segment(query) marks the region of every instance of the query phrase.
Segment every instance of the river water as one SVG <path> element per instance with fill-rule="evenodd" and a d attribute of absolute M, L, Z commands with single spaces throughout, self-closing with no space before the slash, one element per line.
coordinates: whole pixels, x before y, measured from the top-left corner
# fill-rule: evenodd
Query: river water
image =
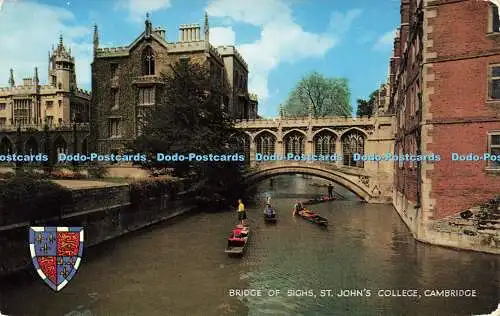
<path fill-rule="evenodd" d="M 234 212 L 199 214 L 179 217 L 167 223 L 155 226 L 106 243 L 86 251 L 79 271 L 69 285 L 59 293 L 55 293 L 34 274 L 16 279 L 15 284 L 1 286 L 0 311 L 8 315 L 267 315 L 473 315 L 490 313 L 500 303 L 500 258 L 491 255 L 458 251 L 417 243 L 391 206 L 360 203 L 344 189 L 336 188 L 347 199 L 310 207 L 330 219 L 330 227 L 326 230 L 291 216 L 292 205 L 296 199 L 304 199 L 323 193 L 326 189 L 310 185 L 321 180 L 305 179 L 298 176 L 282 176 L 275 179 L 273 187 L 266 181 L 259 186 L 260 195 L 271 194 L 279 215 L 278 225 L 268 226 L 263 222 L 261 206 L 249 207 L 251 233 L 248 251 L 243 258 L 228 258 L 224 252 L 227 237 L 236 220 Z M 476 291 L 476 297 L 445 298 L 425 296 L 426 292 L 435 289 L 459 289 Z M 261 290 L 261 296 L 236 297 L 229 294 L 231 289 L 246 289 Z M 342 289 L 352 290 L 352 294 L 364 294 L 365 296 L 337 297 Z M 400 297 L 404 290 L 418 290 L 419 297 Z M 269 296 L 269 291 L 281 290 L 278 296 Z M 377 294 L 381 290 L 388 290 L 387 296 L 381 297 Z M 331 290 L 331 296 L 322 297 L 326 290 Z"/>

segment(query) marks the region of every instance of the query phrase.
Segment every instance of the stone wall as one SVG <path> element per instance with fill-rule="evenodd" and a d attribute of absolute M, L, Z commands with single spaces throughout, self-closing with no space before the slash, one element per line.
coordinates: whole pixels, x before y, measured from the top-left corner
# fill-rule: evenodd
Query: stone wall
<path fill-rule="evenodd" d="M 77 189 L 72 190 L 73 198 L 73 203 L 64 207 L 62 217 L 57 219 L 50 219 L 36 224 L 42 226 L 80 226 L 84 227 L 85 240 L 84 247 L 92 246 L 127 233 L 187 212 L 194 208 L 183 202 L 182 193 L 176 197 L 165 196 L 146 199 L 137 205 L 132 205 L 130 198 L 130 185 L 117 185 L 109 187 Z M 0 227 L 0 277 L 28 268 L 32 265 L 28 242 L 29 223 L 20 223 L 15 225 Z"/>
<path fill-rule="evenodd" d="M 417 240 L 423 242 L 431 244 L 460 249 L 477 251 L 495 254 L 500 254 L 500 197 L 495 200 L 491 200 L 487 203 L 467 209 L 459 213 L 428 222 L 422 220 L 422 214 L 419 214 L 419 209 L 415 209 L 415 204 L 406 202 L 396 194 L 394 201 L 394 206 L 405 223 L 409 228 Z"/>

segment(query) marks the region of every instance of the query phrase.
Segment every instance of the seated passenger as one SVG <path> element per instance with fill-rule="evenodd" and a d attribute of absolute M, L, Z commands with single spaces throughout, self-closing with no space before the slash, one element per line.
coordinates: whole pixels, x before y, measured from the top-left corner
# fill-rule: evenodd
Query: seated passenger
<path fill-rule="evenodd" d="M 297 214 L 299 214 L 300 216 L 301 212 L 305 209 L 304 208 L 301 202 L 299 201 L 295 204 L 294 211 L 294 215 Z"/>

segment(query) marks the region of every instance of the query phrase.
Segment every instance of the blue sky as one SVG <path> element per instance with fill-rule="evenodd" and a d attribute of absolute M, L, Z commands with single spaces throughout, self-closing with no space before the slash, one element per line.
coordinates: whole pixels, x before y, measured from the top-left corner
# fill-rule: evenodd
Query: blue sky
<path fill-rule="evenodd" d="M 216 45 L 236 45 L 249 64 L 250 72 L 249 89 L 259 95 L 259 113 L 264 116 L 274 116 L 300 78 L 309 72 L 316 71 L 331 77 L 344 77 L 349 80 L 354 108 L 356 98 L 365 98 L 387 78 L 388 61 L 391 54 L 393 34 L 399 23 L 399 1 L 393 0 L 376 1 L 370 0 L 343 1 L 337 0 L 188 0 L 78 0 L 70 1 L 50 0 L 42 1 L 0 0 L 0 75 L 0 86 L 7 85 L 9 68 L 14 68 L 17 82 L 32 75 L 34 66 L 38 66 L 42 83 L 46 83 L 48 51 L 62 33 L 66 44 L 71 47 L 77 63 L 77 77 L 80 87 L 90 89 L 90 76 L 92 25 L 98 23 L 102 46 L 125 46 L 132 42 L 143 30 L 145 13 L 150 12 L 153 25 L 166 27 L 168 41 L 178 41 L 178 28 L 179 24 L 198 23 L 203 24 L 204 10 L 209 14 L 211 42 Z"/>

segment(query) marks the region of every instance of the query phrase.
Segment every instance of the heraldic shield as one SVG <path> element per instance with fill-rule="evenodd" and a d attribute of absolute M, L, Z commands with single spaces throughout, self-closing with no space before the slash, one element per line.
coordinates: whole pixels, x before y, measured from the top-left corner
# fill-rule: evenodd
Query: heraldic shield
<path fill-rule="evenodd" d="M 55 291 L 59 291 L 66 286 L 76 273 L 80 265 L 83 252 L 84 232 L 82 227 L 30 227 L 29 236 L 29 246 L 33 263 L 35 268 L 42 279 L 46 283 Z"/>

